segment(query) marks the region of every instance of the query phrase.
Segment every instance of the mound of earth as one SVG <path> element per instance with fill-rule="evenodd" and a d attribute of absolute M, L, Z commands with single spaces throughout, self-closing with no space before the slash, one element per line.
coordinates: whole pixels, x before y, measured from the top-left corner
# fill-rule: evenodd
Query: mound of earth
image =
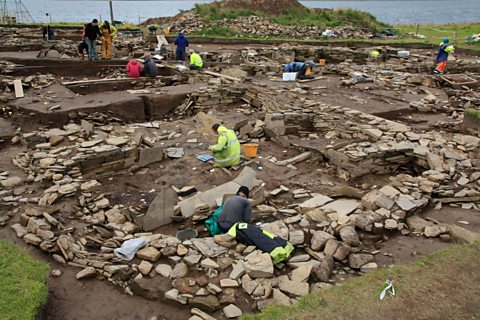
<path fill-rule="evenodd" d="M 220 3 L 220 6 L 233 8 L 240 9 L 248 9 L 254 11 L 258 11 L 273 15 L 278 14 L 290 9 L 305 8 L 299 1 L 295 0 L 225 0 Z"/>

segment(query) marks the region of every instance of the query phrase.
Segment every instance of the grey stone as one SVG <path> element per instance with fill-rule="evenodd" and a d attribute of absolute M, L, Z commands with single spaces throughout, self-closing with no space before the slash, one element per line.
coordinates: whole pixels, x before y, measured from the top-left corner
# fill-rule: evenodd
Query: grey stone
<path fill-rule="evenodd" d="M 210 258 L 218 256 L 227 252 L 229 250 L 228 249 L 215 243 L 213 237 L 209 237 L 205 238 L 196 238 L 191 240 L 194 246 L 205 256 Z"/>
<path fill-rule="evenodd" d="M 170 265 L 164 264 L 159 264 L 155 269 L 156 272 L 166 278 L 169 278 L 172 271 L 172 267 Z"/>
<path fill-rule="evenodd" d="M 244 266 L 247 274 L 252 278 L 269 278 L 273 276 L 273 264 L 269 254 L 267 253 L 263 253 L 259 250 L 253 252 L 246 257 Z"/>
<path fill-rule="evenodd" d="M 239 262 L 235 264 L 234 263 L 233 268 L 229 276 L 232 279 L 237 280 L 241 278 L 245 273 L 245 269 L 242 263 L 240 262 Z"/>
<path fill-rule="evenodd" d="M 227 319 L 231 319 L 240 317 L 242 314 L 242 312 L 240 308 L 233 304 L 231 304 L 223 308 L 223 312 L 225 315 Z"/>
<path fill-rule="evenodd" d="M 401 195 L 395 202 L 401 209 L 405 211 L 409 211 L 415 208 L 416 208 L 416 206 L 410 199 L 405 196 Z"/>
<path fill-rule="evenodd" d="M 439 235 L 447 232 L 447 228 L 442 226 L 436 225 L 432 225 L 430 226 L 426 226 L 424 230 L 424 233 L 426 237 L 435 237 L 439 236 Z"/>
<path fill-rule="evenodd" d="M 364 265 L 369 262 L 373 260 L 373 255 L 369 254 L 365 254 L 351 253 L 349 256 L 349 266 L 354 269 L 359 269 Z"/>
<path fill-rule="evenodd" d="M 137 252 L 137 257 L 141 259 L 150 261 L 154 262 L 158 261 L 161 256 L 161 253 L 156 248 L 152 247 L 148 247 L 142 249 Z"/>
<path fill-rule="evenodd" d="M 326 232 L 322 231 L 315 231 L 313 234 L 311 241 L 311 246 L 312 250 L 316 251 L 323 250 L 328 239 L 334 239 L 334 236 Z"/>
<path fill-rule="evenodd" d="M 308 280 L 312 271 L 313 267 L 312 265 L 306 265 L 296 269 L 293 271 L 292 272 L 290 279 L 295 282 L 308 282 Z"/>
<path fill-rule="evenodd" d="M 188 255 L 183 258 L 184 262 L 188 264 L 189 265 L 194 265 L 198 264 L 202 257 L 201 255 L 196 255 L 190 254 L 192 255 Z"/>
<path fill-rule="evenodd" d="M 323 206 L 329 202 L 334 201 L 330 197 L 322 195 L 317 195 L 312 198 L 304 202 L 299 205 L 300 210 L 304 212 L 308 212 L 310 210 Z"/>
<path fill-rule="evenodd" d="M 432 223 L 418 216 L 412 215 L 414 216 L 411 216 L 406 219 L 407 225 L 409 228 L 410 229 L 415 232 L 423 232 L 426 226 L 432 225 L 430 224 Z"/>
<path fill-rule="evenodd" d="M 280 237 L 284 239 L 288 240 L 289 232 L 289 230 L 286 224 L 281 220 L 277 220 L 277 221 L 270 223 L 266 225 L 262 228 L 264 230 Z"/>
<path fill-rule="evenodd" d="M 139 149 L 139 153 L 138 164 L 141 168 L 148 165 L 162 160 L 164 152 L 163 151 L 163 147 L 155 147 L 151 148 L 143 148 Z"/>
<path fill-rule="evenodd" d="M 346 226 L 339 230 L 339 232 L 340 238 L 345 242 L 351 246 L 355 247 L 360 245 L 360 240 L 358 234 L 353 226 Z"/>
<path fill-rule="evenodd" d="M 340 215 L 348 215 L 354 211 L 359 207 L 361 203 L 359 200 L 355 199 L 338 199 L 325 205 L 320 208 L 326 211 L 328 211 L 332 210 L 337 212 Z"/>
<path fill-rule="evenodd" d="M 364 265 L 360 268 L 360 271 L 363 273 L 368 273 L 376 271 L 378 269 L 378 265 L 374 262 L 371 262 Z"/>
<path fill-rule="evenodd" d="M 166 187 L 158 193 L 158 194 L 150 205 L 148 210 L 146 214 L 140 222 L 145 232 L 146 231 L 151 231 L 161 226 L 168 224 L 172 222 L 172 217 L 174 213 L 174 206 L 178 197 L 171 187 Z"/>
<path fill-rule="evenodd" d="M 279 289 L 284 292 L 292 296 L 300 296 L 305 295 L 309 293 L 309 284 L 305 282 L 299 282 L 287 280 L 280 280 L 278 284 Z"/>
<path fill-rule="evenodd" d="M 217 297 L 213 295 L 209 295 L 207 296 L 196 296 L 190 299 L 189 300 L 188 302 L 190 306 L 198 308 L 204 311 L 211 312 L 213 312 L 217 310 L 220 306 L 220 304 Z"/>
<path fill-rule="evenodd" d="M 76 279 L 78 280 L 90 278 L 95 277 L 97 274 L 97 272 L 95 268 L 93 267 L 86 267 L 86 268 L 76 274 Z"/>
<path fill-rule="evenodd" d="M 0 185 L 4 188 L 8 189 L 16 187 L 23 184 L 24 180 L 20 177 L 16 176 L 13 176 L 1 181 L 0 180 Z"/>
<path fill-rule="evenodd" d="M 184 263 L 178 263 L 173 269 L 170 275 L 170 278 L 174 279 L 186 277 L 188 273 L 189 270 L 187 265 Z"/>
<path fill-rule="evenodd" d="M 290 298 L 278 289 L 273 289 L 273 304 L 278 305 L 290 305 L 291 303 Z"/>
<path fill-rule="evenodd" d="M 295 246 L 296 245 L 300 245 L 304 243 L 305 239 L 305 235 L 303 231 L 304 230 L 291 230 L 289 234 L 289 235 L 288 239 L 291 244 Z"/>
<path fill-rule="evenodd" d="M 328 282 L 331 275 L 333 271 L 334 263 L 334 261 L 332 257 L 326 257 L 321 261 L 320 265 L 318 265 L 313 268 L 313 272 L 318 280 L 324 282 Z"/>
<path fill-rule="evenodd" d="M 324 250 L 324 254 L 327 256 L 333 256 L 335 253 L 339 245 L 339 242 L 335 239 L 329 239 L 326 243 Z"/>
<path fill-rule="evenodd" d="M 182 296 L 181 296 L 178 290 L 174 288 L 165 293 L 164 297 L 166 298 L 164 299 L 175 301 L 181 304 L 187 304 L 188 299 Z"/>
<path fill-rule="evenodd" d="M 348 244 L 341 242 L 338 247 L 334 255 L 333 254 L 334 259 L 341 261 L 347 258 L 347 257 L 351 250 L 351 248 Z"/>
<path fill-rule="evenodd" d="M 208 258 L 206 258 L 201 262 L 201 266 L 204 268 L 209 268 L 218 269 L 220 266 L 214 261 Z"/>

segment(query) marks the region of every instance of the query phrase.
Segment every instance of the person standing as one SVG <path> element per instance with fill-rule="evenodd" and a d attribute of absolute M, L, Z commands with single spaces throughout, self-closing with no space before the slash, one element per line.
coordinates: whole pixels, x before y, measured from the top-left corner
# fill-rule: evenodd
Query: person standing
<path fill-rule="evenodd" d="M 446 67 L 449 54 L 454 52 L 454 46 L 448 45 L 449 43 L 449 39 L 445 37 L 439 45 L 439 48 L 435 62 L 436 65 L 434 70 L 434 74 L 443 74 L 445 70 Z"/>
<path fill-rule="evenodd" d="M 240 163 L 240 144 L 238 140 L 234 131 L 230 130 L 223 126 L 219 124 L 214 124 L 212 127 L 212 132 L 216 135 L 218 135 L 217 144 L 209 146 L 209 150 L 213 152 L 215 160 L 215 166 L 218 167 L 225 168 L 237 165 Z"/>
<path fill-rule="evenodd" d="M 96 44 L 97 36 L 101 36 L 101 34 L 98 25 L 98 20 L 94 18 L 92 22 L 85 25 L 85 42 L 87 43 L 88 47 L 88 57 L 89 61 L 96 60 L 98 60 L 98 56 L 96 48 Z"/>
<path fill-rule="evenodd" d="M 112 55 L 112 47 L 113 39 L 117 31 L 117 29 L 107 21 L 106 20 L 100 24 L 100 29 L 102 36 L 102 57 L 104 60 L 111 59 Z"/>
<path fill-rule="evenodd" d="M 179 32 L 178 37 L 174 40 L 174 44 L 178 47 L 176 47 L 176 60 L 179 61 L 185 61 L 186 57 L 186 49 L 189 45 L 189 41 L 182 32 Z"/>

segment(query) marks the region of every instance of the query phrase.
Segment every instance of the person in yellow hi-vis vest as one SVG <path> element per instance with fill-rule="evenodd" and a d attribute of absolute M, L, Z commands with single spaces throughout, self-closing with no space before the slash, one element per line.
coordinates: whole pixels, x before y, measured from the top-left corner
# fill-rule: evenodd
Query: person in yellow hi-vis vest
<path fill-rule="evenodd" d="M 112 47 L 113 39 L 117 31 L 117 29 L 107 21 L 106 20 L 100 24 L 99 28 L 101 32 L 102 36 L 102 58 L 106 60 L 111 59 L 112 55 Z"/>
<path fill-rule="evenodd" d="M 196 53 L 194 49 L 190 49 L 189 51 L 190 55 L 190 64 L 189 68 L 192 70 L 199 70 L 203 68 L 203 61 L 201 57 L 198 53 Z"/>
<path fill-rule="evenodd" d="M 241 152 L 240 144 L 233 130 L 230 130 L 219 124 L 214 124 L 212 127 L 212 132 L 216 135 L 218 135 L 217 144 L 209 146 L 209 150 L 213 152 L 214 157 L 215 161 L 215 166 L 224 168 L 229 167 L 240 164 L 240 150 Z"/>

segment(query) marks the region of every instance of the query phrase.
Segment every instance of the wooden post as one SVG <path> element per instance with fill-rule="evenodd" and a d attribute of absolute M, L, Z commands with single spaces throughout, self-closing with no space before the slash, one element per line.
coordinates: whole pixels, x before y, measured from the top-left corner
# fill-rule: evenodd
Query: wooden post
<path fill-rule="evenodd" d="M 114 25 L 114 21 L 113 6 L 113 1 L 111 0 L 109 2 L 110 12 L 111 24 Z"/>

